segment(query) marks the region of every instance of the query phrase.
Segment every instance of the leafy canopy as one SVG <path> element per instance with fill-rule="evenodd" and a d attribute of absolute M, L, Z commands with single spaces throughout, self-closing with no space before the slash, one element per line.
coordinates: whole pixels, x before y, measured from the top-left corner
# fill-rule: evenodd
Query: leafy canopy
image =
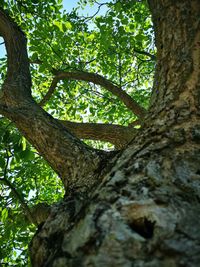
<path fill-rule="evenodd" d="M 0 6 L 7 10 L 9 14 L 17 23 L 26 34 L 28 41 L 28 48 L 32 78 L 32 90 L 35 100 L 39 103 L 48 91 L 56 72 L 61 71 L 69 72 L 74 71 L 82 71 L 99 74 L 121 88 L 142 106 L 147 107 L 152 84 L 153 71 L 155 62 L 152 26 L 149 12 L 145 1 L 122 0 L 110 1 L 80 1 L 74 9 L 69 13 L 63 10 L 62 0 L 41 1 L 37 0 L 0 0 Z M 0 264 L 7 266 L 29 266 L 27 252 L 27 246 L 35 230 L 35 226 L 29 223 L 25 215 L 28 209 L 37 204 L 43 202 L 50 204 L 61 199 L 64 193 L 59 179 L 36 151 L 7 119 L 0 117 L 0 211 L 1 215 L 0 228 Z M 45 110 L 56 118 L 77 122 L 112 123 L 126 126 L 137 118 L 125 105 L 121 100 L 104 88 L 91 82 L 68 79 L 59 80 L 53 93 L 44 106 Z M 3 55 L 0 61 L 1 85 L 5 77 L 7 57 Z M 88 8 L 88 4 L 96 8 L 96 12 L 87 16 L 82 15 L 84 8 Z M 97 142 L 96 144 L 89 142 L 90 145 L 95 145 L 99 148 L 106 147 L 101 143 Z M 111 147 L 107 144 L 107 148 Z"/>

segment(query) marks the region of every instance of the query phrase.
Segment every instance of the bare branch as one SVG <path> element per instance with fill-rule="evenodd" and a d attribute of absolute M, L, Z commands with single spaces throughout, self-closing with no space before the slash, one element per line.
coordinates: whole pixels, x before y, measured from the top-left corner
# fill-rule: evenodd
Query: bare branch
<path fill-rule="evenodd" d="M 80 80 L 95 83 L 93 84 L 99 85 L 103 87 L 118 97 L 130 110 L 142 120 L 146 114 L 146 110 L 137 103 L 134 99 L 118 86 L 115 85 L 110 81 L 102 76 L 98 74 L 81 71 L 66 72 L 64 71 L 55 71 L 54 69 L 54 75 L 55 73 L 57 79 L 61 80 L 63 79 Z"/>
<path fill-rule="evenodd" d="M 122 126 L 114 124 L 91 123 L 81 123 L 73 122 L 69 121 L 59 120 L 66 128 L 76 136 L 81 139 L 83 139 L 98 140 L 112 143 L 118 149 L 123 149 L 133 138 L 137 131 L 135 128 L 129 126 L 129 127 Z"/>
<path fill-rule="evenodd" d="M 99 12 L 102 6 L 109 4 L 107 2 L 103 3 L 100 3 L 96 2 L 98 5 L 97 11 L 92 15 L 88 17 L 83 16 L 81 17 L 85 22 L 89 22 L 88 21 L 93 19 Z"/>

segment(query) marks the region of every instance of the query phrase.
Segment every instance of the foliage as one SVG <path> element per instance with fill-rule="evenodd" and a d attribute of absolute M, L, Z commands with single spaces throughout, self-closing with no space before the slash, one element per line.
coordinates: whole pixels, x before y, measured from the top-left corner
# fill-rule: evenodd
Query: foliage
<path fill-rule="evenodd" d="M 24 137 L 21 136 L 12 123 L 1 117 L 0 124 L 0 132 L 1 140 L 0 147 L 1 151 L 0 158 L 0 175 L 1 179 L 0 190 L 0 195 L 1 205 L 0 210 L 1 214 L 0 231 L 0 242 L 1 249 L 0 255 L 1 263 L 7 266 L 16 266 L 27 266 L 27 245 L 30 241 L 35 229 L 34 225 L 30 225 L 26 219 L 25 212 L 22 208 L 22 202 L 28 203 L 30 207 L 38 203 L 43 202 L 50 203 L 58 201 L 62 197 L 63 192 L 60 181 L 54 172 L 49 168 L 40 155 L 27 142 Z"/>
<path fill-rule="evenodd" d="M 4 1 L 0 0 L 0 6 L 5 8 L 26 34 L 28 41 L 28 49 L 30 58 L 32 79 L 32 88 L 34 97 L 37 102 L 41 101 L 48 90 L 53 79 L 55 70 L 69 71 L 78 70 L 100 74 L 119 86 L 144 107 L 147 107 L 149 95 L 151 90 L 154 65 L 153 56 L 155 52 L 150 14 L 144 1 L 111 1 L 99 3 L 95 1 L 80 1 L 76 8 L 69 13 L 62 9 L 62 1 L 58 0 L 43 1 L 37 0 L 14 0 Z M 63 189 L 58 177 L 48 166 L 38 153 L 20 134 L 13 124 L 1 116 L 0 121 L 0 195 L 1 205 L 0 210 L 1 214 L 0 231 L 0 263 L 4 266 L 28 266 L 27 245 L 36 228 L 29 224 L 25 219 L 22 201 L 30 207 L 41 202 L 52 203 L 58 201 L 63 195 Z M 126 126 L 137 118 L 118 98 L 100 86 L 86 82 L 66 79 L 59 82 L 55 92 L 46 104 L 45 109 L 56 118 L 81 122 L 115 123 Z M 83 16 L 80 8 L 85 8 L 88 3 L 100 11 L 88 16 Z M 1 85 L 5 76 L 6 68 L 6 57 L 0 59 Z M 103 145 L 98 143 L 100 149 Z"/>

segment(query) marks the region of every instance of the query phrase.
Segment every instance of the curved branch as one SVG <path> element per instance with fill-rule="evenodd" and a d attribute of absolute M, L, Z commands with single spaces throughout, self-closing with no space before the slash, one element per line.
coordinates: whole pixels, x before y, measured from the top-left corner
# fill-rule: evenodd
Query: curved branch
<path fill-rule="evenodd" d="M 138 130 L 132 127 L 127 127 L 114 124 L 91 123 L 81 123 L 73 122 L 69 121 L 59 120 L 70 132 L 79 138 L 82 139 L 98 140 L 112 143 L 117 149 L 121 149 L 125 147 L 133 138 L 135 134 Z"/>
<path fill-rule="evenodd" d="M 57 79 L 61 80 L 66 79 L 76 80 L 80 80 L 95 83 L 93 84 L 99 85 L 103 87 L 119 98 L 130 110 L 142 120 L 146 114 L 146 110 L 137 103 L 134 99 L 118 86 L 114 85 L 113 83 L 102 76 L 98 74 L 86 72 L 84 71 L 75 71 L 71 72 L 59 71 L 54 70 L 54 74 L 55 74 Z"/>
<path fill-rule="evenodd" d="M 19 202 L 21 205 L 27 219 L 32 223 L 36 225 L 38 225 L 36 220 L 23 198 L 15 188 L 15 187 L 8 179 L 4 177 L 5 178 L 0 178 L 0 182 L 1 181 L 10 188 L 13 194 Z"/>

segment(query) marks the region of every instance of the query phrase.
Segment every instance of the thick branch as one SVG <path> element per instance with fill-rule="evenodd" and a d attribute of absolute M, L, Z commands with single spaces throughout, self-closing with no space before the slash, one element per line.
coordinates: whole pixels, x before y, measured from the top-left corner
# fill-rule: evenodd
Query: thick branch
<path fill-rule="evenodd" d="M 81 139 L 99 140 L 102 141 L 109 142 L 113 144 L 114 144 L 117 149 L 121 149 L 125 147 L 133 138 L 137 130 L 136 129 L 132 127 L 128 127 L 112 124 L 90 123 L 81 123 L 66 121 L 60 121 L 66 128 L 76 136 Z"/>
<path fill-rule="evenodd" d="M 87 186 L 91 186 L 95 181 L 95 177 L 93 173 L 99 166 L 101 163 L 101 153 L 89 147 L 75 137 L 58 121 L 48 114 L 34 102 L 30 102 L 29 105 L 23 106 L 19 108 L 5 109 L 5 108 L 1 110 L 2 114 L 12 120 L 17 126 L 22 133 L 28 140 L 32 144 L 33 144 L 43 157 L 48 161 L 50 165 L 58 174 L 61 178 L 66 188 L 80 187 L 81 190 L 85 190 Z M 105 157 L 105 153 L 102 152 L 104 157 Z M 85 168 L 86 164 L 88 168 Z"/>
<path fill-rule="evenodd" d="M 66 188 L 78 188 L 84 190 L 94 184 L 95 177 L 94 173 L 96 169 L 100 167 L 101 161 L 100 153 L 93 149 L 91 149 L 70 133 L 68 132 L 66 128 L 36 104 L 30 95 L 31 89 L 29 63 L 26 46 L 26 39 L 23 33 L 11 19 L 0 8 L 0 33 L 5 40 L 8 58 L 8 69 L 7 78 L 4 83 L 3 88 L 3 95 L 0 100 L 1 113 L 5 116 L 13 121 L 21 132 L 28 140 L 41 154 L 48 161 L 50 165 L 60 176 Z"/>
<path fill-rule="evenodd" d="M 93 84 L 99 85 L 103 87 L 119 98 L 131 111 L 141 119 L 143 119 L 146 113 L 146 110 L 142 107 L 129 95 L 123 90 L 119 87 L 113 84 L 113 83 L 102 76 L 98 74 L 81 71 L 68 72 L 62 71 L 55 71 L 56 78 L 60 80 L 64 79 L 79 80 L 90 82 L 95 83 Z"/>
<path fill-rule="evenodd" d="M 3 93 L 7 95 L 9 92 L 10 96 L 10 100 L 17 98 L 18 100 L 18 104 L 26 98 L 31 98 L 31 78 L 29 68 L 29 63 L 26 46 L 27 44 L 26 39 L 24 34 L 12 19 L 0 8 L 0 34 L 4 39 L 8 57 L 7 68 L 7 77 L 3 87 Z M 12 101 L 13 105 L 15 101 Z"/>

